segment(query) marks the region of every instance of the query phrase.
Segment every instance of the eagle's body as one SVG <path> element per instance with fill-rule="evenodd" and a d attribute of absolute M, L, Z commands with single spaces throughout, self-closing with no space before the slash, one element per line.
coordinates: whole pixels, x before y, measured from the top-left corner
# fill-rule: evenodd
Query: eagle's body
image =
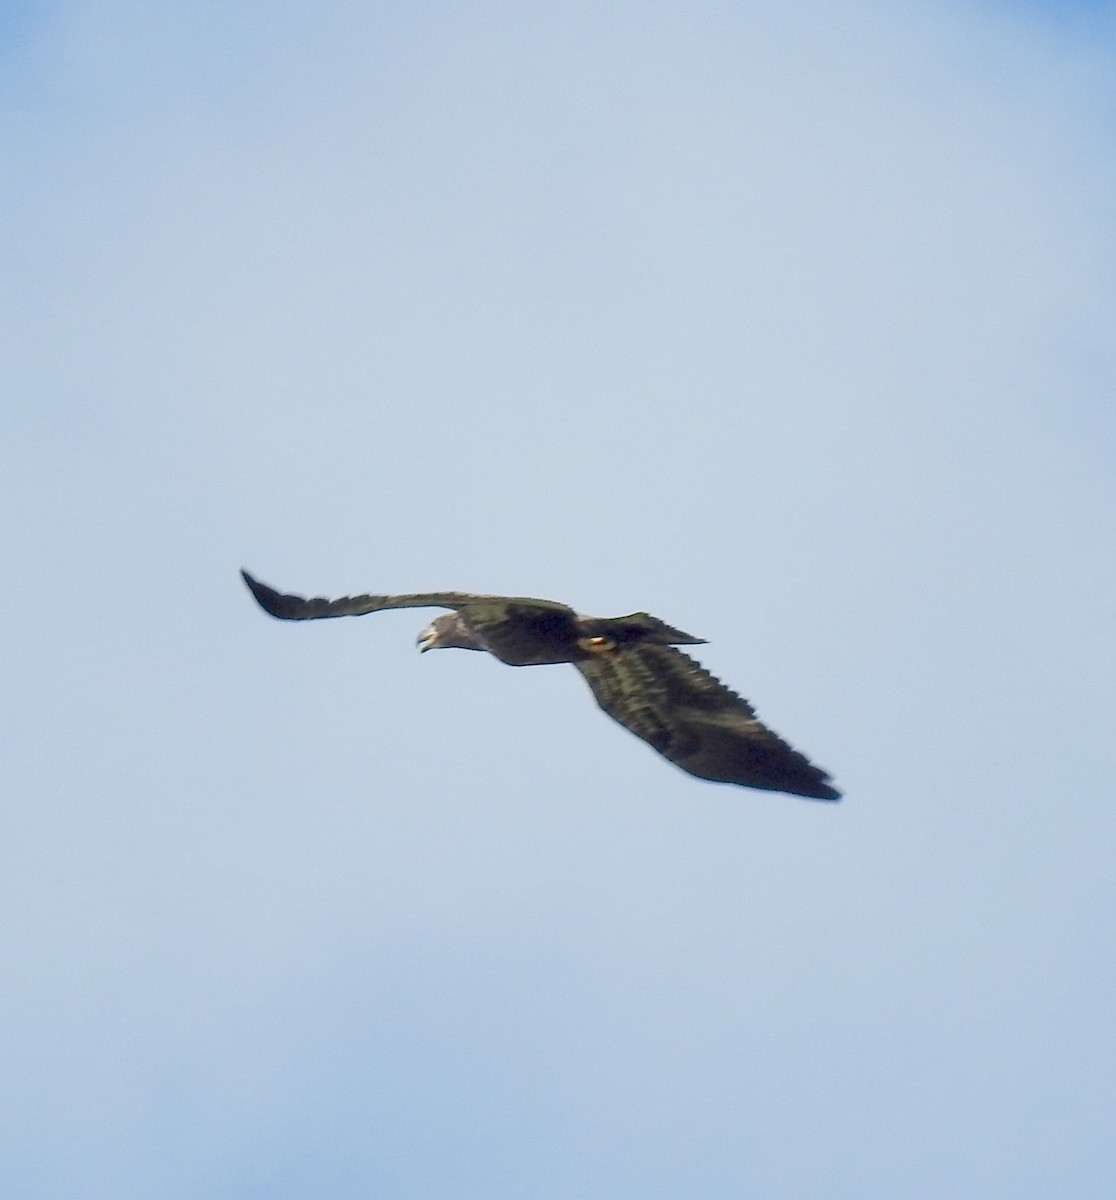
<path fill-rule="evenodd" d="M 421 649 L 456 648 L 486 651 L 512 666 L 570 663 L 584 676 L 601 708 L 679 767 L 704 779 L 834 801 L 841 795 L 829 784 L 829 776 L 759 722 L 752 707 L 674 646 L 704 643 L 643 612 L 616 618 L 586 618 L 564 604 L 545 600 L 451 592 L 305 599 L 280 593 L 242 572 L 245 581 L 262 608 L 275 617 L 292 620 L 359 615 L 390 608 L 443 607 L 452 610 L 434 620 L 419 637 Z"/>

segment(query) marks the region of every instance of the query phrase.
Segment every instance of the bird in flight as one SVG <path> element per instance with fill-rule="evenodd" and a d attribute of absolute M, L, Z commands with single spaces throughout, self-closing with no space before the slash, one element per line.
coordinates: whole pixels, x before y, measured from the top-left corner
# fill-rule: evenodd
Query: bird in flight
<path fill-rule="evenodd" d="M 262 609 L 278 619 L 297 620 L 357 616 L 388 609 L 436 607 L 452 610 L 435 618 L 418 636 L 419 649 L 452 648 L 486 651 L 510 666 L 570 663 L 583 675 L 601 709 L 680 768 L 703 779 L 824 800 L 839 800 L 840 794 L 831 784 L 829 775 L 763 725 L 748 702 L 732 692 L 676 646 L 704 644 L 705 640 L 685 633 L 644 612 L 613 618 L 583 617 L 564 604 L 542 599 L 450 592 L 307 599 L 279 592 L 242 571 L 243 579 Z"/>

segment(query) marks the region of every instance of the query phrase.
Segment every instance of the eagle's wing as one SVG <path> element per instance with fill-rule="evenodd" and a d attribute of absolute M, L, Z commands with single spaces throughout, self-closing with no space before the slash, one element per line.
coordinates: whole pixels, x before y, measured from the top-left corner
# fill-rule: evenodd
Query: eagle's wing
<path fill-rule="evenodd" d="M 293 620 L 328 618 L 352 615 L 357 616 L 387 609 L 430 607 L 457 609 L 478 604 L 502 604 L 515 598 L 491 596 L 461 592 L 439 592 L 389 595 L 360 595 L 329 599 L 323 597 L 305 598 L 295 595 L 281 593 L 257 580 L 242 569 L 241 575 L 260 606 L 271 615 L 280 619 Z M 523 603 L 545 607 L 566 608 L 548 601 L 524 600 Z"/>
<path fill-rule="evenodd" d="M 705 779 L 827 800 L 838 800 L 841 794 L 829 784 L 829 776 L 759 722 L 751 705 L 730 690 L 682 652 L 670 646 L 643 643 L 601 653 L 574 664 L 585 677 L 601 709 L 685 771 Z"/>

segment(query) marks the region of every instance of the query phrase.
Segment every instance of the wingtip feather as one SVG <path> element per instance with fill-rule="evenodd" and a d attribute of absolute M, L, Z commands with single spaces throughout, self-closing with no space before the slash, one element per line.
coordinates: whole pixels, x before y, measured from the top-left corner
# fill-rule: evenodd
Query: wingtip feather
<path fill-rule="evenodd" d="M 248 572 L 242 568 L 240 573 L 246 585 L 261 608 L 270 615 L 279 619 L 294 619 L 296 614 L 290 610 L 290 602 L 299 599 L 295 597 L 287 597 L 257 580 Z"/>

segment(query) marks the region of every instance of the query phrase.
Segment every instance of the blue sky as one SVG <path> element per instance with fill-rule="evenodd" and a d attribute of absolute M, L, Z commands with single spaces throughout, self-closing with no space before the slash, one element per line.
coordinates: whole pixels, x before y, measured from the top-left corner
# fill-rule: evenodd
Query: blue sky
<path fill-rule="evenodd" d="M 1114 1183 L 1112 661 L 1114 652 L 1113 7 L 879 3 L 756 4 L 27 5 L 3 27 L 2 174 L 4 694 L 10 745 L 3 757 L 0 1193 L 8 1200 L 74 1197 L 515 1199 L 1109 1197 Z M 603 718 L 571 669 L 512 670 L 478 655 L 414 653 L 423 612 L 288 627 L 263 617 L 237 579 L 240 565 L 282 588 L 316 594 L 452 588 L 549 596 L 605 616 L 643 608 L 709 639 L 699 658 L 835 776 L 848 798 L 837 807 L 699 783 Z"/>

